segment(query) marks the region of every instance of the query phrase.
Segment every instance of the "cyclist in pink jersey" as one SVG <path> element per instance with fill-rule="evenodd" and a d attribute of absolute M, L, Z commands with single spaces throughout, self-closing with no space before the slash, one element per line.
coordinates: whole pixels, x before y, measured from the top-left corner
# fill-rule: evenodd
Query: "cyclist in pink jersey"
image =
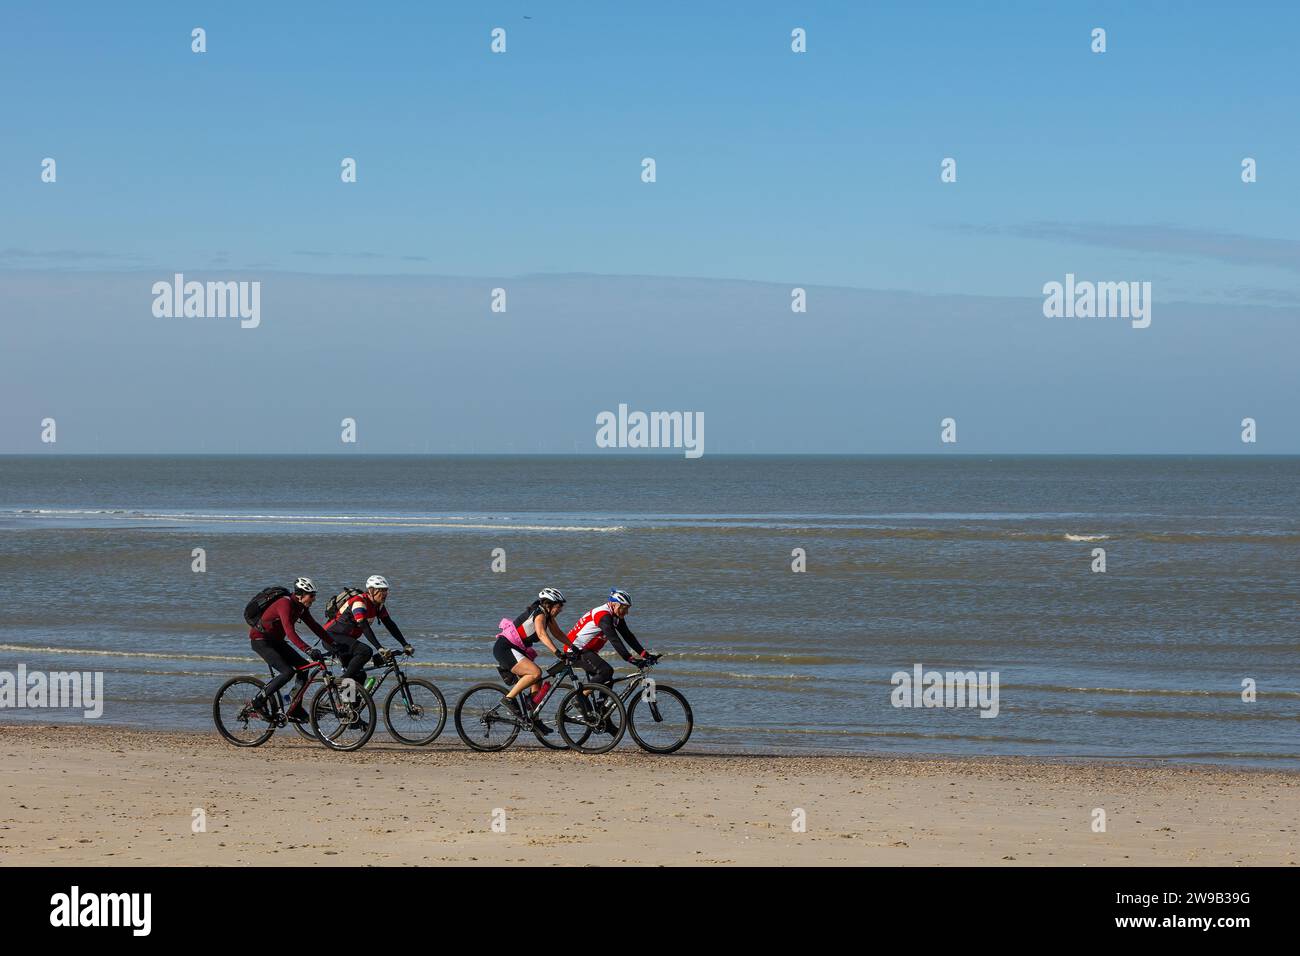
<path fill-rule="evenodd" d="M 540 590 L 537 598 L 519 615 L 512 619 L 501 619 L 499 632 L 493 645 L 493 655 L 501 672 L 510 674 L 516 679 L 506 696 L 507 704 L 522 714 L 527 714 L 527 707 L 519 711 L 517 699 L 522 695 L 523 703 L 533 706 L 534 694 L 524 693 L 528 688 L 536 686 L 538 696 L 544 695 L 549 684 L 542 681 L 542 668 L 536 663 L 537 651 L 534 646 L 540 642 L 559 657 L 560 652 L 557 645 L 565 643 L 565 634 L 558 624 L 557 617 L 566 602 L 562 592 L 552 586 Z M 553 730 L 539 719 L 536 723 L 543 734 L 550 734 Z"/>

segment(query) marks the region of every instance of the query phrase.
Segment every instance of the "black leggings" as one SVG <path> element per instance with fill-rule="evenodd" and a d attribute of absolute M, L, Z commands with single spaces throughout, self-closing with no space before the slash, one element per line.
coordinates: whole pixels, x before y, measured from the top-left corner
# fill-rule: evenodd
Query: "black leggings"
<path fill-rule="evenodd" d="M 579 662 L 588 675 L 597 683 L 609 685 L 614 675 L 614 668 L 595 651 L 583 650 L 579 656 Z"/>
<path fill-rule="evenodd" d="M 372 655 L 372 651 L 370 647 L 359 639 L 331 632 L 330 639 L 336 646 L 339 659 L 345 666 L 342 678 L 357 678 Z"/>
<path fill-rule="evenodd" d="M 301 680 L 306 680 L 305 676 L 297 672 L 297 668 L 305 666 L 308 662 L 303 658 L 284 640 L 270 639 L 259 639 L 250 641 L 253 650 L 267 662 L 277 674 L 264 686 L 263 695 L 269 698 L 296 676 Z"/>

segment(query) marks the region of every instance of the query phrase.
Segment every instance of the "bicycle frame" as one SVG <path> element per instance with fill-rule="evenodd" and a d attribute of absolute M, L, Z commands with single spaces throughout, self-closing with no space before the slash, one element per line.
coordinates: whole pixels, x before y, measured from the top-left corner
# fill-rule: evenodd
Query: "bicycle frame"
<path fill-rule="evenodd" d="M 300 682 L 295 679 L 295 684 L 298 688 L 291 696 L 286 711 L 291 711 L 302 705 L 308 691 L 317 681 L 325 678 L 329 674 L 327 665 L 323 662 L 310 661 L 302 666 L 293 668 L 296 673 L 307 673 L 307 680 Z M 280 712 L 282 704 L 279 691 L 273 697 L 267 698 L 267 703 L 271 708 L 270 712 L 276 717 L 279 725 L 283 727 L 284 719 L 284 714 Z M 275 670 L 268 665 L 271 675 L 275 675 Z"/>
<path fill-rule="evenodd" d="M 409 700 L 409 694 L 406 689 L 407 683 L 405 675 L 398 664 L 396 656 L 388 658 L 387 663 L 364 668 L 362 674 L 371 675 L 382 670 L 383 672 L 377 679 L 374 687 L 371 692 L 372 697 L 376 697 L 380 688 L 383 686 L 389 675 L 395 672 L 397 676 L 398 686 L 402 691 L 404 698 Z"/>
<path fill-rule="evenodd" d="M 648 668 L 643 669 L 639 668 L 635 673 L 613 678 L 609 684 L 613 690 L 616 684 L 626 682 L 628 686 L 618 695 L 622 701 L 626 705 L 640 686 L 644 684 L 649 684 L 653 686 L 654 680 L 647 675 Z"/>
<path fill-rule="evenodd" d="M 577 676 L 572 661 L 558 661 L 543 671 L 543 680 L 552 679 L 548 688 L 542 699 L 529 709 L 528 715 L 530 720 L 534 720 L 538 718 L 549 701 L 562 686 L 563 682 L 566 678 L 572 681 L 574 686 L 579 689 L 591 686 L 603 686 L 582 679 Z M 513 675 L 516 682 L 518 679 L 517 675 Z"/>

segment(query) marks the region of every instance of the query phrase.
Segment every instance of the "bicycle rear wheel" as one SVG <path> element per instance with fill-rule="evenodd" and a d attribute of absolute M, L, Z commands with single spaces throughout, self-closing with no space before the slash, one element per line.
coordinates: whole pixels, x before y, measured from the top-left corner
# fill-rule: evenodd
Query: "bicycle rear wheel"
<path fill-rule="evenodd" d="M 356 687 L 355 699 L 351 701 L 344 700 L 340 686 L 327 684 L 320 689 L 313 699 L 310 710 L 311 727 L 322 744 L 335 751 L 354 751 L 364 745 L 374 733 L 377 720 L 377 712 L 372 698 L 359 683 Z"/>
<path fill-rule="evenodd" d="M 539 742 L 545 747 L 552 750 L 563 751 L 570 749 L 562 735 L 554 732 L 548 735 L 543 733 L 537 725 L 536 718 L 533 723 L 533 732 Z M 549 723 L 558 727 L 559 715 L 559 704 L 563 699 L 567 691 L 572 689 L 573 685 L 565 682 L 558 685 L 550 694 L 550 698 L 547 702 L 547 706 L 552 706 L 553 713 Z M 542 714 L 538 716 L 547 722 Z M 580 732 L 575 727 L 575 733 Z"/>
<path fill-rule="evenodd" d="M 558 722 L 561 735 L 571 748 L 587 754 L 601 754 L 613 749 L 622 738 L 627 728 L 627 714 L 621 699 L 608 687 L 597 684 L 583 684 L 567 694 L 561 702 Z"/>
<path fill-rule="evenodd" d="M 653 687 L 653 699 L 649 694 L 649 690 L 635 696 L 627 707 L 628 730 L 636 743 L 647 752 L 658 754 L 671 754 L 680 749 L 688 740 L 693 728 L 693 713 L 689 704 L 681 693 L 673 688 L 656 683 Z"/>
<path fill-rule="evenodd" d="M 521 730 L 520 720 L 505 701 L 507 687 L 492 683 L 477 684 L 465 692 L 457 702 L 454 713 L 454 720 L 458 734 L 467 746 L 474 750 L 482 752 L 497 752 L 508 748 L 518 736 Z"/>
<path fill-rule="evenodd" d="M 589 721 L 583 720 L 581 714 L 566 714 L 563 706 L 568 694 L 557 691 L 556 696 L 558 702 L 555 709 L 554 720 L 556 725 L 560 730 L 561 739 L 565 742 L 565 749 L 573 749 L 574 745 L 567 743 L 571 739 L 576 742 L 576 749 L 580 749 L 594 731 Z M 573 685 L 566 683 L 561 688 L 565 691 L 573 691 Z"/>
<path fill-rule="evenodd" d="M 445 727 L 446 715 L 446 705 L 444 697 L 435 685 L 423 679 L 406 679 L 406 693 L 402 692 L 402 685 L 394 686 L 387 697 L 384 706 L 384 719 L 390 734 L 400 743 L 415 746 L 427 745 L 436 739 Z"/>
<path fill-rule="evenodd" d="M 233 678 L 223 684 L 214 697 L 212 710 L 215 725 L 221 736 L 234 745 L 242 747 L 256 747 L 266 742 L 274 733 L 276 727 L 254 712 L 251 700 L 264 689 L 265 683 L 257 678 L 244 676 Z"/>

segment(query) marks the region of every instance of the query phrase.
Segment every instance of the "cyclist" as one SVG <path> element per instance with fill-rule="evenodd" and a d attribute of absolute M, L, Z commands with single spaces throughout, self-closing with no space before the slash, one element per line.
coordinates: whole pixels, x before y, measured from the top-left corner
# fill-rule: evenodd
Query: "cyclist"
<path fill-rule="evenodd" d="M 363 635 L 381 654 L 386 653 L 372 629 L 370 621 L 378 619 L 402 645 L 404 652 L 409 655 L 415 653 L 386 609 L 386 602 L 390 589 L 387 579 L 377 573 L 367 579 L 365 592 L 354 593 L 339 605 L 336 616 L 325 625 L 326 639 L 345 667 L 342 678 L 355 680 L 372 656 L 371 649 L 358 639 Z"/>
<path fill-rule="evenodd" d="M 542 670 L 535 660 L 537 653 L 533 646 L 540 641 L 554 654 L 559 655 L 557 643 L 564 643 L 567 638 L 555 619 L 565 603 L 564 595 L 556 588 L 546 587 L 540 591 L 537 598 L 519 615 L 513 619 L 501 619 L 500 630 L 493 647 L 493 655 L 499 667 L 517 676 L 517 680 L 505 697 L 511 706 L 518 708 L 515 699 L 542 677 Z M 545 734 L 550 734 L 553 730 L 538 719 L 538 728 Z M 537 692 L 538 696 L 545 693 L 547 685 L 543 684 Z M 530 704 L 534 697 L 530 694 L 523 699 Z"/>
<path fill-rule="evenodd" d="M 593 609 L 582 616 L 566 635 L 564 651 L 576 653 L 578 662 L 594 681 L 608 686 L 614 675 L 613 667 L 599 656 L 598 651 L 608 642 L 612 644 L 619 655 L 628 663 L 639 664 L 650 662 L 653 656 L 639 642 L 626 623 L 626 617 L 631 605 L 630 595 L 625 591 L 614 587 L 610 592 L 607 602 Z M 640 655 L 636 658 L 625 648 L 624 640 Z"/>
<path fill-rule="evenodd" d="M 306 674 L 298 668 L 306 667 L 307 661 L 293 650 L 289 642 L 316 661 L 324 659 L 321 652 L 311 648 L 299 637 L 294 628 L 295 622 L 301 620 L 319 638 L 328 644 L 329 638 L 324 628 L 314 619 L 309 610 L 316 597 L 316 589 L 310 577 L 298 577 L 290 594 L 269 604 L 256 625 L 249 630 L 251 648 L 270 665 L 276 673 L 252 702 L 259 715 L 269 720 L 268 701 L 292 678 L 296 677 L 298 684 L 306 683 Z M 299 703 L 284 716 L 290 721 L 307 722 L 309 717 L 304 707 Z"/>

